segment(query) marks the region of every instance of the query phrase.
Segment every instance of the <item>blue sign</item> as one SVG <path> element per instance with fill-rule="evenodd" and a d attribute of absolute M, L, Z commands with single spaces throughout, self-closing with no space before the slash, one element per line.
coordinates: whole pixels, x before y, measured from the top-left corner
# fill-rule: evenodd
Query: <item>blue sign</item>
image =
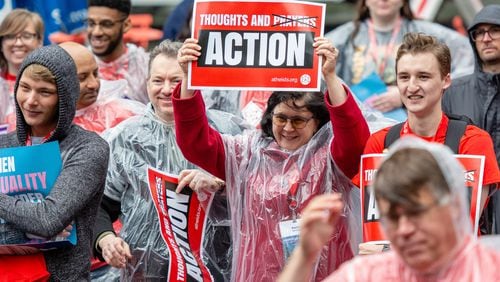
<path fill-rule="evenodd" d="M 62 166 L 62 161 L 58 141 L 38 145 L 7 148 L 0 149 L 0 193 L 2 193 L 26 202 L 41 203 L 48 196 L 60 173 Z M 70 237 L 64 238 L 40 238 L 35 235 L 26 233 L 16 228 L 11 224 L 0 219 L 0 245 L 7 245 L 16 253 L 14 246 L 25 247 L 34 247 L 38 249 L 49 249 L 68 245 L 68 243 L 76 245 L 76 226 L 73 226 Z M 3 251 L 2 246 L 0 246 L 0 250 Z"/>

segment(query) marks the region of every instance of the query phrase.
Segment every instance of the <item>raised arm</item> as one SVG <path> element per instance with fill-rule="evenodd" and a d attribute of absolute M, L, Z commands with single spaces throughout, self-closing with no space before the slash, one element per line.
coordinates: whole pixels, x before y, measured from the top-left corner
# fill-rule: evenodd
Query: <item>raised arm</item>
<path fill-rule="evenodd" d="M 336 163 L 346 176 L 350 178 L 354 176 L 358 170 L 360 158 L 367 140 L 370 134 L 367 124 L 349 89 L 340 79 L 335 72 L 339 52 L 326 38 L 316 38 L 314 45 L 317 54 L 323 56 L 322 67 L 323 77 L 327 85 L 328 92 L 325 96 L 326 103 L 329 110 L 333 129 L 334 129 L 334 138 L 331 147 L 331 153 Z"/>
<path fill-rule="evenodd" d="M 188 82 L 188 63 L 197 60 L 200 54 L 201 46 L 197 44 L 197 39 L 190 38 L 185 41 L 178 54 L 178 61 L 184 73 L 184 77 L 180 85 L 175 88 L 173 95 L 174 118 L 175 120 L 176 140 L 178 145 L 186 159 L 207 171 L 215 176 L 225 180 L 225 152 L 221 134 L 209 126 L 206 114 L 204 102 L 200 91 L 189 90 L 187 86 Z"/>

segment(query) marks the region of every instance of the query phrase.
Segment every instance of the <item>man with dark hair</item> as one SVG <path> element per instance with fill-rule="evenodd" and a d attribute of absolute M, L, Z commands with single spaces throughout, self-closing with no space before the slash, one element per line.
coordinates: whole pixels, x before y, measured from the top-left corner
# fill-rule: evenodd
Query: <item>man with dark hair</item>
<path fill-rule="evenodd" d="M 380 212 L 383 229 L 391 244 L 392 250 L 381 254 L 366 256 L 359 256 L 344 264 L 324 281 L 500 281 L 500 275 L 496 267 L 500 262 L 500 254 L 479 244 L 473 237 L 469 216 L 463 168 L 448 148 L 440 144 L 427 142 L 415 137 L 403 137 L 390 148 L 388 155 L 376 173 L 373 189 Z M 326 194 L 313 199 L 303 212 L 299 243 L 281 276 L 279 281 L 293 282 L 308 281 L 323 245 L 329 240 L 335 228 L 335 223 L 341 216 L 343 209 L 339 194 Z"/>
<path fill-rule="evenodd" d="M 131 43 L 125 43 L 123 36 L 132 26 L 130 18 L 131 0 L 88 0 L 88 14 L 87 25 L 88 41 L 98 63 L 100 77 L 107 80 L 111 80 L 124 79 L 129 83 L 124 97 L 136 100 L 146 104 L 148 100 L 146 89 L 148 55 L 144 49 Z"/>
<path fill-rule="evenodd" d="M 17 120 L 16 131 L 0 137 L 0 148 L 28 146 L 54 141 L 58 142 L 62 160 L 62 167 L 58 178 L 44 201 L 36 203 L 21 201 L 17 198 L 0 193 L 0 218 L 24 232 L 47 238 L 51 237 L 61 232 L 73 221 L 76 225 L 77 241 L 76 245 L 42 252 L 47 268 L 53 281 L 83 281 L 89 279 L 92 230 L 100 200 L 103 193 L 109 156 L 109 148 L 106 142 L 96 134 L 87 131 L 73 124 L 77 99 L 80 93 L 76 67 L 73 60 L 68 53 L 58 46 L 45 46 L 34 51 L 22 62 L 14 88 Z M 31 263 L 23 266 L 26 272 L 32 271 Z M 6 277 L 6 273 L 2 272 L 2 277 Z M 32 158 L 36 162 L 36 155 Z"/>
<path fill-rule="evenodd" d="M 469 29 L 469 39 L 474 51 L 476 59 L 475 64 L 475 70 L 473 74 L 454 80 L 451 85 L 447 90 L 443 98 L 443 110 L 448 113 L 465 115 L 472 119 L 475 124 L 484 129 L 491 134 L 496 152 L 497 162 L 500 162 L 500 59 L 500 4 L 485 6 L 475 17 Z M 492 206 L 494 209 L 494 222 L 498 222 L 493 228 L 493 233 L 500 234 L 500 227 L 498 223 L 500 220 L 500 194 L 492 195 Z"/>

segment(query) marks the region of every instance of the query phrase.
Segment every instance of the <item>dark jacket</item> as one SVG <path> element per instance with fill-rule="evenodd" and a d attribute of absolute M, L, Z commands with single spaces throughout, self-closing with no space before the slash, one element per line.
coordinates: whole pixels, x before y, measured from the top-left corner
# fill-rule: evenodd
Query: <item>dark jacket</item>
<path fill-rule="evenodd" d="M 494 141 L 497 158 L 500 162 L 500 95 L 500 74 L 486 73 L 482 71 L 481 62 L 476 49 L 475 44 L 469 36 L 469 39 L 473 48 L 475 57 L 475 73 L 453 80 L 451 85 L 446 91 L 442 101 L 443 105 L 443 110 L 447 113 L 466 115 L 472 119 L 475 124 L 489 132 Z M 475 28 L 478 24 L 485 23 L 500 25 L 500 5 L 491 5 L 486 7 L 476 15 L 469 29 L 469 32 Z"/>
<path fill-rule="evenodd" d="M 47 46 L 34 51 L 25 59 L 20 69 L 15 88 L 17 90 L 19 80 L 27 66 L 34 64 L 39 64 L 48 68 L 56 78 L 56 86 L 58 97 L 58 122 L 55 130 L 46 142 L 58 140 L 63 164 L 59 175 L 51 191 L 42 203 L 25 202 L 0 193 L 0 217 L 25 232 L 49 238 L 57 234 L 74 221 L 76 225 L 77 237 L 77 245 L 44 252 L 47 268 L 50 274 L 50 281 L 80 281 L 89 280 L 92 229 L 99 204 L 103 193 L 109 155 L 109 148 L 106 142 L 95 133 L 89 132 L 72 123 L 75 114 L 76 102 L 79 95 L 79 84 L 75 65 L 71 57 L 61 48 L 57 46 Z M 16 131 L 6 135 L 0 136 L 0 148 L 20 146 L 25 146 L 30 129 L 23 116 L 18 103 L 16 101 L 17 121 L 17 127 Z"/>
<path fill-rule="evenodd" d="M 475 44 L 469 34 L 469 39 L 473 48 L 475 57 L 475 73 L 453 80 L 451 86 L 446 90 L 442 101 L 443 109 L 446 113 L 465 115 L 471 118 L 475 124 L 490 133 L 493 140 L 497 159 L 500 163 L 500 74 L 486 73 L 482 71 L 481 60 L 478 54 Z M 478 25 L 483 23 L 500 25 L 500 5 L 489 5 L 484 8 L 477 14 L 468 30 L 469 32 L 474 29 Z M 495 194 L 493 201 L 499 211 L 495 214 L 499 217 L 497 222 L 500 222 L 500 193 Z M 500 233 L 500 229 L 498 226 L 496 233 Z"/>

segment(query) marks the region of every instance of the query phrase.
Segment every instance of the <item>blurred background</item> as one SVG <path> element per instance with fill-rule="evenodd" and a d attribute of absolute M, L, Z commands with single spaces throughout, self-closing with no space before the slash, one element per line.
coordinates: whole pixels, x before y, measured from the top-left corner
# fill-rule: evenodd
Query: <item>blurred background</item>
<path fill-rule="evenodd" d="M 87 0 L 0 0 L 0 20 L 11 10 L 16 7 L 26 8 L 39 13 L 44 19 L 46 26 L 46 35 L 45 44 L 54 43 L 70 40 L 79 41 L 86 39 L 80 34 L 84 29 L 84 21 L 86 17 Z M 132 0 L 132 21 L 136 28 L 127 34 L 126 40 L 134 42 L 148 49 L 153 47 L 162 39 L 164 23 L 170 18 L 175 7 L 183 0 Z M 484 5 L 495 3 L 500 3 L 500 0 L 411 0 L 412 9 L 417 17 L 431 21 L 437 22 L 460 31 L 464 32 L 475 14 Z M 353 19 L 356 7 L 356 0 L 328 0 L 315 2 L 327 3 L 325 33 L 339 25 Z"/>

